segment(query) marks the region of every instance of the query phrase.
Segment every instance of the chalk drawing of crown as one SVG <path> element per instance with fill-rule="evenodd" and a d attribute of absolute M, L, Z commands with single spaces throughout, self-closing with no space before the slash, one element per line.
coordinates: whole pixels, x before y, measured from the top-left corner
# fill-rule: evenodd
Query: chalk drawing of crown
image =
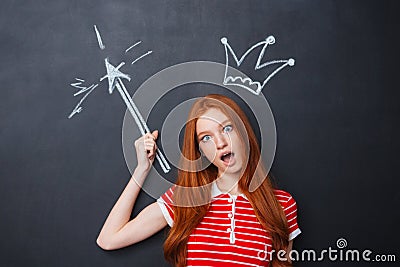
<path fill-rule="evenodd" d="M 288 66 L 294 66 L 295 61 L 292 57 L 286 60 L 277 60 L 269 61 L 262 63 L 261 62 L 264 56 L 266 50 L 268 46 L 275 43 L 275 39 L 273 36 L 269 36 L 264 40 L 259 42 L 248 49 L 239 59 L 228 42 L 228 39 L 225 37 L 221 38 L 221 42 L 224 46 L 225 50 L 226 61 L 224 78 L 223 85 L 232 85 L 241 87 L 249 91 L 254 94 L 259 95 L 264 87 L 273 76 L 283 69 Z M 251 78 L 234 75 L 232 76 L 228 75 L 229 63 L 229 52 L 236 63 L 236 67 L 239 67 L 250 53 L 260 47 L 262 47 L 255 65 L 255 70 L 260 70 L 267 66 L 275 64 L 279 64 L 279 66 L 262 81 L 253 81 Z"/>

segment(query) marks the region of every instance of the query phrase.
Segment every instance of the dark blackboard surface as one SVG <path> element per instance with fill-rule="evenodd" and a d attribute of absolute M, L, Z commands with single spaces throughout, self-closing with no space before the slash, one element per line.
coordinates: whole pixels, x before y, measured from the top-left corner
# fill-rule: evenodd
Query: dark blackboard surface
<path fill-rule="evenodd" d="M 167 266 L 163 259 L 162 246 L 165 235 L 164 231 L 136 245 L 113 252 L 106 252 L 97 247 L 95 239 L 108 213 L 130 177 L 121 146 L 121 127 L 126 108 L 118 94 L 109 95 L 104 82 L 83 103 L 84 110 L 70 120 L 68 116 L 80 98 L 72 95 L 77 91 L 70 85 L 77 76 L 93 83 L 104 75 L 104 58 L 129 61 L 133 58 L 124 49 L 141 39 L 140 52 L 152 50 L 152 54 L 128 68 L 135 74 L 128 87 L 131 94 L 148 78 L 159 71 L 174 64 L 196 60 L 205 60 L 224 63 L 224 51 L 219 39 L 226 35 L 239 53 L 243 53 L 248 47 L 272 34 L 277 42 L 268 52 L 272 58 L 291 57 L 296 59 L 295 67 L 283 71 L 274 77 L 263 92 L 274 114 L 278 138 L 276 155 L 272 170 L 280 187 L 292 193 L 298 203 L 298 220 L 303 233 L 295 239 L 294 246 L 299 250 L 336 248 L 336 239 L 346 238 L 349 248 L 371 250 L 376 254 L 398 254 L 399 194 L 398 170 L 400 142 L 398 73 L 399 49 L 398 1 L 122 1 L 2 1 L 0 12 L 1 103 L 0 108 L 0 173 L 1 219 L 0 266 Z M 221 88 L 193 84 L 166 97 L 158 108 L 161 114 L 179 99 L 215 92 L 230 94 Z M 135 214 L 155 199 L 142 192 L 134 210 Z M 323 266 L 364 266 L 363 262 L 332 262 L 325 259 Z M 93 26 L 99 26 L 106 49 L 99 50 Z M 148 125 L 153 129 L 162 126 L 162 116 L 152 115 Z M 320 266 L 322 262 L 298 262 L 297 266 Z M 378 266 L 394 266 L 393 263 L 374 263 Z"/>

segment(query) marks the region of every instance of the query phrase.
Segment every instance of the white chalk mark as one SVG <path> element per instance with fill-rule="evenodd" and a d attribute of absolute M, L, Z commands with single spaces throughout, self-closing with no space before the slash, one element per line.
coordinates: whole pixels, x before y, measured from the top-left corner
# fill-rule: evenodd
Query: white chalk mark
<path fill-rule="evenodd" d="M 93 84 L 87 88 L 85 87 L 77 93 L 73 95 L 75 96 L 86 91 L 88 91 L 82 98 L 75 107 L 68 117 L 70 119 L 76 114 L 81 112 L 83 109 L 81 106 L 82 103 L 95 88 L 97 88 L 98 84 Z M 81 88 L 76 86 L 75 86 L 71 84 L 73 86 L 77 88 Z"/>
<path fill-rule="evenodd" d="M 116 83 L 115 86 L 120 94 L 125 103 L 127 107 L 134 119 L 138 127 L 141 134 L 141 135 L 145 135 L 146 133 L 143 122 L 142 122 L 137 114 L 133 105 L 132 106 L 127 95 L 124 91 L 125 87 L 124 87 L 123 83 L 121 83 L 119 78 L 118 78 Z"/>
<path fill-rule="evenodd" d="M 91 86 L 87 88 L 85 87 L 84 87 L 79 91 L 75 93 L 74 92 L 74 96 L 76 96 L 85 92 L 91 89 L 92 86 Z M 78 88 L 80 87 L 75 87 Z"/>
<path fill-rule="evenodd" d="M 224 79 L 223 83 L 226 85 L 232 85 L 241 87 L 249 91 L 254 94 L 259 95 L 264 87 L 272 77 L 280 71 L 287 66 L 294 66 L 295 60 L 291 58 L 287 60 L 276 60 L 260 63 L 264 56 L 266 50 L 268 46 L 275 43 L 275 39 L 272 35 L 265 39 L 265 40 L 253 45 L 238 59 L 237 55 L 229 44 L 227 38 L 221 38 L 221 43 L 224 44 L 226 61 Z M 262 48 L 254 68 L 255 70 L 259 70 L 267 66 L 275 64 L 283 64 L 278 67 L 270 74 L 265 78 L 263 82 L 258 81 L 254 81 L 248 77 L 232 76 L 228 76 L 229 58 L 228 52 L 231 54 L 236 64 L 236 68 L 240 66 L 246 58 L 248 54 L 252 52 L 255 49 L 262 46 Z"/>
<path fill-rule="evenodd" d="M 126 49 L 125 52 L 126 53 L 133 48 L 141 43 L 141 41 L 136 42 L 134 45 L 133 45 Z"/>
<path fill-rule="evenodd" d="M 148 55 L 152 53 L 151 49 L 150 51 L 147 52 L 133 61 L 131 64 L 133 64 L 137 62 L 139 60 Z"/>
<path fill-rule="evenodd" d="M 94 85 L 93 83 L 91 86 L 87 87 L 88 86 L 81 86 L 84 81 L 83 79 L 74 78 L 79 82 L 69 84 L 71 85 L 71 86 L 81 90 L 75 93 L 74 92 L 74 96 L 76 96 L 85 92 L 91 89 Z M 97 88 L 97 83 L 96 86 Z"/>
<path fill-rule="evenodd" d="M 147 125 L 139 111 L 137 107 L 133 101 L 125 87 L 123 82 L 122 82 L 121 78 L 118 77 L 115 86 L 119 92 L 125 103 L 127 107 L 134 119 L 142 135 L 145 135 L 146 133 L 150 133 L 150 130 Z M 164 156 L 159 149 L 156 152 L 156 158 L 164 172 L 167 173 L 171 170 L 171 168 L 166 160 Z"/>
<path fill-rule="evenodd" d="M 131 114 L 133 117 L 142 135 L 151 132 L 131 97 L 126 89 L 122 79 L 131 80 L 130 76 L 118 70 L 126 63 L 122 61 L 117 67 L 113 66 L 108 60 L 108 58 L 105 58 L 105 63 L 107 74 L 99 79 L 102 81 L 107 78 L 108 82 L 108 90 L 111 95 L 116 87 Z M 75 114 L 79 113 L 84 109 L 80 106 L 86 98 L 99 84 L 94 84 L 89 87 L 87 87 L 81 84 L 85 81 L 79 78 L 75 78 L 76 82 L 69 84 L 72 86 L 80 90 L 73 95 L 75 96 L 87 92 L 75 107 L 68 118 L 72 118 Z M 165 174 L 171 170 L 171 168 L 160 149 L 156 149 L 156 158 Z M 103 43 L 99 32 L 95 24 L 94 27 L 100 49 L 104 49 L 105 47 Z M 152 51 L 149 51 L 132 62 L 133 64 L 144 57 L 152 53 Z M 126 49 L 125 52 L 126 53 L 142 42 L 140 40 L 133 45 Z"/>
<path fill-rule="evenodd" d="M 81 89 L 88 88 L 85 86 L 81 86 L 79 85 L 83 83 L 80 82 L 78 83 L 71 83 L 70 85 L 76 88 Z"/>
<path fill-rule="evenodd" d="M 105 47 L 105 46 L 102 41 L 102 39 L 96 25 L 94 25 L 94 27 L 97 38 L 100 49 L 102 49 L 102 51 Z"/>
<path fill-rule="evenodd" d="M 129 82 L 131 79 L 128 75 L 121 72 L 118 70 L 126 63 L 122 62 L 116 67 L 109 63 L 108 58 L 106 58 L 105 61 L 106 68 L 107 72 L 107 74 L 100 79 L 100 81 L 105 80 L 103 79 L 108 78 L 108 83 L 109 85 L 108 90 L 109 88 L 109 92 L 111 95 L 113 91 L 115 86 L 115 79 L 118 78 L 123 78 L 128 80 Z"/>
<path fill-rule="evenodd" d="M 126 95 L 128 100 L 136 114 L 139 120 L 139 122 L 143 125 L 143 129 L 144 127 L 146 133 L 150 133 L 151 132 L 142 116 L 137 107 L 133 101 L 125 87 L 120 78 L 118 78 L 119 84 L 122 86 L 123 90 L 123 91 Z M 165 173 L 169 172 L 169 171 L 171 168 L 163 155 L 160 150 L 157 150 L 156 153 L 156 158 L 159 162 L 161 166 L 161 167 Z"/>
<path fill-rule="evenodd" d="M 124 83 L 122 82 L 122 78 L 126 79 L 130 82 L 130 77 L 126 74 L 123 73 L 118 69 L 124 65 L 124 62 L 121 63 L 116 67 L 109 63 L 108 59 L 106 57 L 105 61 L 105 65 L 107 70 L 107 75 L 101 78 L 100 81 L 105 80 L 103 79 L 108 78 L 109 90 L 110 95 L 116 87 L 127 107 L 134 119 L 142 135 L 144 135 L 151 132 L 135 104 L 129 94 L 125 87 Z M 159 150 L 157 150 L 156 158 L 164 172 L 167 173 L 171 169 L 168 163 L 165 158 Z"/>
<path fill-rule="evenodd" d="M 125 62 L 121 62 L 116 68 L 117 70 L 120 69 L 124 64 L 125 66 Z"/>

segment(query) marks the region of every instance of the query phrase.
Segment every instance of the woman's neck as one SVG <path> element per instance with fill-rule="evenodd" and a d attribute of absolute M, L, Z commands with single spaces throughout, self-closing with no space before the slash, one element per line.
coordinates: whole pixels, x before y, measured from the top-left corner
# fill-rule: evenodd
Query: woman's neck
<path fill-rule="evenodd" d="M 216 181 L 216 184 L 220 191 L 224 193 L 229 193 L 233 195 L 238 195 L 242 193 L 239 188 L 238 185 L 239 177 L 236 175 L 225 174 L 223 175 L 218 177 Z"/>

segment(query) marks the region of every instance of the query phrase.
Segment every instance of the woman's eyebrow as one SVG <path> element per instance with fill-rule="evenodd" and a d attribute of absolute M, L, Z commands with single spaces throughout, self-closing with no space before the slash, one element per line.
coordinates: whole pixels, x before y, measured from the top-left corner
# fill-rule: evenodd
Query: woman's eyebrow
<path fill-rule="evenodd" d="M 230 124 L 230 120 L 228 120 L 230 119 L 226 120 L 219 124 L 221 125 L 221 126 L 229 122 Z M 204 133 L 208 133 L 210 131 L 207 130 L 205 131 L 203 131 L 197 134 L 197 136 L 199 136 Z"/>

